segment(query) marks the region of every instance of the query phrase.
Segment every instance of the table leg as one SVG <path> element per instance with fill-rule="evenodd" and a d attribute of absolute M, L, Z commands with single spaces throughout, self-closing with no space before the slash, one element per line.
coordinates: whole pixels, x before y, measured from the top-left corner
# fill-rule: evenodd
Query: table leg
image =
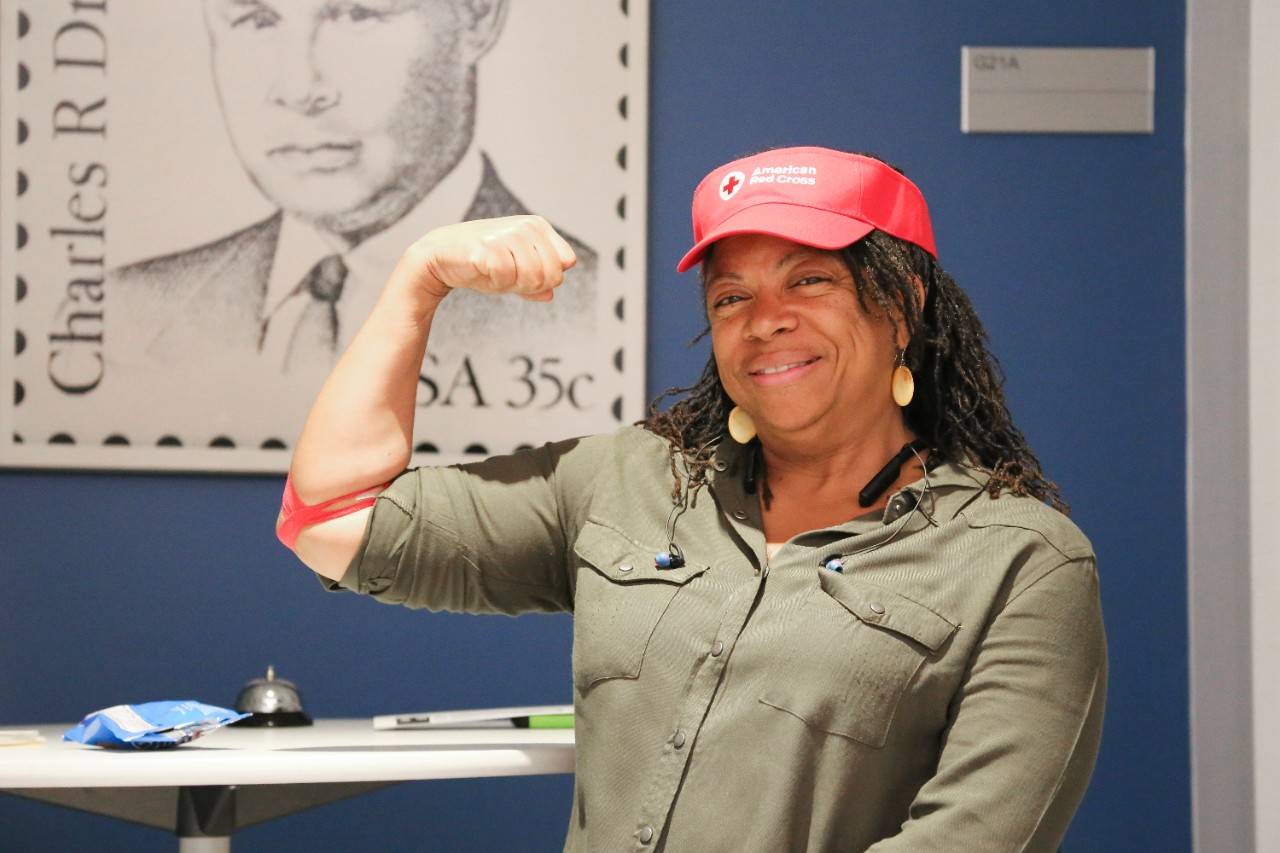
<path fill-rule="evenodd" d="M 179 838 L 179 853 L 231 853 L 230 837 L 236 826 L 236 786 L 216 786 L 184 786 L 179 789 L 175 832 Z"/>

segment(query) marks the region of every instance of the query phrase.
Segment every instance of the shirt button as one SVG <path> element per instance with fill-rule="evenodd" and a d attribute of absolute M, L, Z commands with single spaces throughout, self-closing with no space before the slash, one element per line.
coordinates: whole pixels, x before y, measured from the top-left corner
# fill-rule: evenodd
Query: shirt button
<path fill-rule="evenodd" d="M 735 510 L 732 514 L 733 518 L 740 521 L 745 521 L 747 518 L 747 513 L 741 510 Z"/>
<path fill-rule="evenodd" d="M 713 657 L 717 657 L 721 655 L 724 649 L 724 645 L 722 641 L 716 640 L 711 647 L 710 653 Z"/>
<path fill-rule="evenodd" d="M 714 469 L 718 472 L 722 472 L 726 471 L 728 466 L 726 462 L 722 460 L 716 460 L 713 464 Z"/>
<path fill-rule="evenodd" d="M 639 839 L 642 844 L 649 844 L 653 837 L 654 832 L 651 826 L 645 825 L 640 828 L 639 833 Z"/>
<path fill-rule="evenodd" d="M 873 602 L 869 604 L 869 608 L 875 613 L 879 615 L 885 613 L 885 609 L 883 605 L 877 602 Z"/>
<path fill-rule="evenodd" d="M 686 737 L 683 730 L 677 730 L 674 735 L 673 740 L 673 744 L 676 749 L 681 749 L 686 742 Z"/>
<path fill-rule="evenodd" d="M 618 566 L 618 571 L 622 573 L 626 573 L 633 570 L 633 565 L 628 563 L 623 563 Z"/>

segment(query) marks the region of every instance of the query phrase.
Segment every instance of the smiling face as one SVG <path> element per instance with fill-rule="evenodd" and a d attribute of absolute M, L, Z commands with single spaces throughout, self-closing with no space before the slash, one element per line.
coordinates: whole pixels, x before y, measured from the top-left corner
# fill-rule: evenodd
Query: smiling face
<path fill-rule="evenodd" d="M 501 17 L 503 2 L 484 4 L 453 0 L 206 0 L 206 19 L 211 42 L 215 81 L 231 140 L 252 179 L 266 196 L 283 208 L 333 231 L 348 233 L 388 225 L 415 205 L 453 168 L 471 140 L 474 116 L 474 63 L 495 38 Z"/>
<path fill-rule="evenodd" d="M 728 237 L 717 242 L 705 270 L 704 289 L 714 351 L 722 384 L 732 400 L 752 416 L 763 440 L 802 437 L 825 443 L 881 429 L 886 423 L 901 426 L 902 417 L 890 394 L 890 379 L 898 349 L 890 319 L 870 314 L 861 306 L 853 277 L 837 253 L 810 248 L 776 237 L 752 234 Z"/>

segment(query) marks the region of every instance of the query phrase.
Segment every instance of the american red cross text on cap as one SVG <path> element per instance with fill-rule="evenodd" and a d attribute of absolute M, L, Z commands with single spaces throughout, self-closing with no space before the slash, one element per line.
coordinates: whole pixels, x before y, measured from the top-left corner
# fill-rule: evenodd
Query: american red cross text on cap
<path fill-rule="evenodd" d="M 676 267 L 680 273 L 699 263 L 709 245 L 730 235 L 751 233 L 768 234 L 813 247 L 832 250 L 854 243 L 876 229 L 917 245 L 937 257 L 928 210 L 922 193 L 909 179 L 886 164 L 871 157 L 815 147 L 778 148 L 725 164 L 708 174 L 695 190 L 692 209 L 694 245 Z"/>

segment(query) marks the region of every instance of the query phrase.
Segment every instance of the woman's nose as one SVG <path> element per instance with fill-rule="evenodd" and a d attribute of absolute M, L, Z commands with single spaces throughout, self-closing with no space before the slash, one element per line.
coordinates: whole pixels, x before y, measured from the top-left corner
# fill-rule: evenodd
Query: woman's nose
<path fill-rule="evenodd" d="M 747 337 L 763 340 L 792 330 L 796 327 L 797 319 L 795 313 L 784 300 L 767 294 L 759 294 L 752 302 L 750 308 L 750 316 L 745 327 Z"/>

